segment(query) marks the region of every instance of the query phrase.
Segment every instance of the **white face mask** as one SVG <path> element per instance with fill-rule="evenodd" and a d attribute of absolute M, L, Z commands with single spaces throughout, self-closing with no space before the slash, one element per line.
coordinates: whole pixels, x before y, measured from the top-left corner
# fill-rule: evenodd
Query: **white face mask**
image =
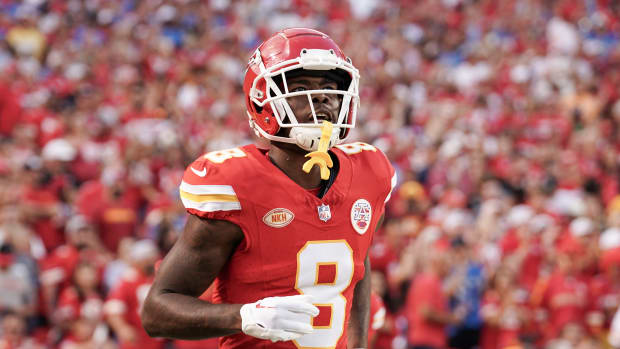
<path fill-rule="evenodd" d="M 321 128 L 297 127 L 292 127 L 289 136 L 299 147 L 307 151 L 317 151 L 319 142 L 322 132 Z M 335 145 L 338 144 L 339 140 L 340 128 L 334 126 L 332 133 L 329 143 L 328 148 L 330 148 Z"/>
<path fill-rule="evenodd" d="M 296 144 L 303 149 L 313 151 L 317 149 L 321 133 L 322 121 L 317 117 L 312 100 L 312 94 L 328 94 L 339 95 L 342 101 L 337 117 L 333 122 L 334 129 L 330 140 L 329 147 L 344 142 L 343 131 L 354 127 L 359 101 L 359 72 L 351 63 L 338 57 L 330 50 L 302 50 L 302 54 L 296 58 L 282 62 L 266 70 L 260 59 L 260 53 L 255 54 L 253 58 L 260 68 L 261 72 L 254 80 L 249 94 L 252 102 L 259 107 L 270 106 L 280 129 L 287 128 L 291 130 L 288 137 L 269 134 L 253 121 L 249 111 L 250 125 L 257 135 L 273 141 Z M 303 69 L 311 71 L 326 71 L 338 69 L 346 72 L 352 78 L 345 90 L 310 90 L 289 92 L 286 73 L 297 69 Z M 313 121 L 300 123 L 286 99 L 286 98 L 306 95 L 312 111 Z M 274 80 L 277 76 L 282 82 L 282 90 Z M 265 88 L 264 92 L 256 87 L 264 83 Z"/>

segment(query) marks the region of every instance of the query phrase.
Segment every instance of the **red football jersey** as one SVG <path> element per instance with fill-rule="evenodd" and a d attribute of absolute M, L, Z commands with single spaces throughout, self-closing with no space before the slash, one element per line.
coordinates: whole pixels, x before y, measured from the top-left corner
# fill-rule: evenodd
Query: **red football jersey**
<path fill-rule="evenodd" d="M 119 315 L 123 316 L 125 321 L 136 331 L 136 338 L 135 342 L 120 342 L 120 349 L 162 349 L 164 345 L 163 339 L 157 338 L 152 338 L 147 334 L 142 325 L 140 317 L 140 313 L 143 302 L 151 286 L 153 280 L 153 276 L 147 276 L 134 269 L 129 269 L 123 276 L 121 281 L 109 294 L 103 308 L 104 315 Z"/>
<path fill-rule="evenodd" d="M 382 299 L 379 295 L 374 292 L 371 292 L 370 317 L 368 333 L 368 347 L 371 347 L 371 341 L 377 330 L 384 326 L 386 314 L 386 309 L 384 303 Z"/>
<path fill-rule="evenodd" d="M 394 170 L 383 153 L 373 146 L 360 142 L 333 147 L 332 151 L 339 161 L 339 171 L 334 182 L 322 199 L 296 184 L 269 160 L 265 150 L 260 150 L 253 145 L 208 153 L 199 158 L 186 169 L 180 189 L 181 198 L 188 212 L 204 218 L 226 220 L 238 225 L 243 231 L 245 238 L 216 279 L 213 299 L 215 303 L 251 303 L 266 297 L 312 294 L 320 313 L 313 321 L 314 332 L 293 341 L 273 343 L 242 334 L 221 337 L 220 348 L 250 348 L 254 347 L 287 348 L 311 347 L 316 348 L 346 348 L 348 319 L 352 303 L 354 286 L 364 276 L 364 262 L 376 225 L 384 212 L 385 204 L 396 181 Z"/>
<path fill-rule="evenodd" d="M 63 321 L 75 320 L 81 317 L 91 320 L 98 321 L 101 319 L 103 310 L 103 301 L 99 295 L 88 295 L 81 299 L 79 292 L 76 287 L 66 287 L 60 294 L 55 312 L 57 317 Z"/>

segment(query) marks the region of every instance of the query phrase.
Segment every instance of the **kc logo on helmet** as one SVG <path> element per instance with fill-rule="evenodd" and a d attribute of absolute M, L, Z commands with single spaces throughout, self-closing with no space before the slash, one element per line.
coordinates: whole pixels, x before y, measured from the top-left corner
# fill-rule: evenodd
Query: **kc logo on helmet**
<path fill-rule="evenodd" d="M 372 216 L 372 211 L 370 203 L 364 199 L 358 199 L 353 205 L 351 211 L 351 222 L 353 227 L 358 234 L 363 235 L 367 230 L 370 224 Z"/>

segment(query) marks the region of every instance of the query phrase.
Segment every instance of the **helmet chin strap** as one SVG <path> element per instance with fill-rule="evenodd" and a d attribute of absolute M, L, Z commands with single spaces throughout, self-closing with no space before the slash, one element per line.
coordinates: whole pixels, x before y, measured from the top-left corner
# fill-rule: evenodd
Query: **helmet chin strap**
<path fill-rule="evenodd" d="M 332 124 L 331 123 L 323 121 L 323 127 L 310 127 L 296 126 L 291 128 L 289 137 L 294 140 L 296 145 L 307 151 L 315 151 L 319 150 L 319 144 L 322 139 L 323 132 L 326 123 Z M 328 133 L 325 141 L 328 149 L 337 144 L 339 140 L 340 128 L 331 126 L 331 130 L 329 135 Z"/>

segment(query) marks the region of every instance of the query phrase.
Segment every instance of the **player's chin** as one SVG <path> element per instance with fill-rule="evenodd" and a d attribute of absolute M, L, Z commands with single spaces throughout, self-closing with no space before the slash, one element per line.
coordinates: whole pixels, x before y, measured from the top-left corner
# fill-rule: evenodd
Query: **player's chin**
<path fill-rule="evenodd" d="M 290 138 L 291 127 L 281 127 L 275 135 L 275 136 L 285 138 Z M 284 145 L 289 143 L 277 141 L 271 141 L 272 144 L 275 144 L 279 146 Z"/>
<path fill-rule="evenodd" d="M 301 154 L 305 154 L 308 152 L 294 143 L 279 142 L 277 141 L 272 141 L 271 144 L 281 149 L 284 149 L 289 151 L 296 152 Z"/>

